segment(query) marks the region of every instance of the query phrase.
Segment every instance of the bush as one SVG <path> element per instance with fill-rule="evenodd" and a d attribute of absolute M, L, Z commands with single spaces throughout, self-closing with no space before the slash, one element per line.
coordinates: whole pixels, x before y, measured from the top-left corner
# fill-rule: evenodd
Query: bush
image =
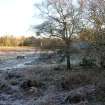
<path fill-rule="evenodd" d="M 9 85 L 0 81 L 0 92 L 6 91 L 10 90 L 10 87 L 8 86 Z"/>
<path fill-rule="evenodd" d="M 97 89 L 96 90 L 96 99 L 101 102 L 104 102 L 105 104 L 105 84 L 104 80 L 101 80 L 100 82 L 96 84 Z"/>
<path fill-rule="evenodd" d="M 11 81 L 10 79 L 10 84 L 13 85 L 18 85 L 19 84 L 17 80 L 13 79 Z"/>
<path fill-rule="evenodd" d="M 76 73 L 78 74 L 73 74 L 67 75 L 65 76 L 62 83 L 61 84 L 62 88 L 68 90 L 80 87 L 81 86 L 88 85 L 86 84 L 91 84 L 92 82 L 92 77 L 90 75 L 86 74 Z"/>
<path fill-rule="evenodd" d="M 22 89 L 30 89 L 32 87 L 41 87 L 42 85 L 42 83 L 38 81 L 34 80 L 26 80 L 22 82 L 20 86 Z"/>
<path fill-rule="evenodd" d="M 96 60 L 92 59 L 83 58 L 81 64 L 80 62 L 80 66 L 87 67 L 91 67 L 95 65 L 95 61 Z"/>

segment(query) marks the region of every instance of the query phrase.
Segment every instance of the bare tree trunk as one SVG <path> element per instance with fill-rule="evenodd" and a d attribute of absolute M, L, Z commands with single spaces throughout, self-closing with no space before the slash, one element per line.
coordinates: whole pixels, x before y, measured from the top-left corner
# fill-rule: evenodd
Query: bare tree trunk
<path fill-rule="evenodd" d="M 67 69 L 68 70 L 72 69 L 71 68 L 70 55 L 68 52 L 66 55 L 66 57 Z"/>
<path fill-rule="evenodd" d="M 71 68 L 70 55 L 70 44 L 68 42 L 66 45 L 66 60 L 67 70 L 70 70 Z"/>
<path fill-rule="evenodd" d="M 101 66 L 103 68 L 105 68 L 105 57 L 101 55 L 100 67 Z"/>

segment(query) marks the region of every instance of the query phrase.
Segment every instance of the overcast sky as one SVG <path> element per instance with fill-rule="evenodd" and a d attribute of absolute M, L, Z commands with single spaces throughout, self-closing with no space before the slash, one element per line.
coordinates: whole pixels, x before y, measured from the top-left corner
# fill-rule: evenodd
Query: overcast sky
<path fill-rule="evenodd" d="M 41 22 L 40 21 L 37 16 L 36 18 L 34 17 L 33 16 L 37 14 L 37 11 L 35 10 L 34 3 L 40 2 L 42 0 L 0 0 L 0 35 L 7 34 L 5 33 L 16 35 L 26 35 L 31 34 L 31 32 L 30 28 L 33 23 L 37 24 Z"/>

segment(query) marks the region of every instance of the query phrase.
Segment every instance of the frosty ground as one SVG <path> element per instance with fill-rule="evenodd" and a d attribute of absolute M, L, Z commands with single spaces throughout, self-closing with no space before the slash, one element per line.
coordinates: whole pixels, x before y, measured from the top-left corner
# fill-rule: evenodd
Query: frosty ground
<path fill-rule="evenodd" d="M 22 59 L 16 59 L 18 58 L 6 60 L 1 62 L 1 65 L 5 65 L 9 68 L 5 68 L 5 66 L 2 67 L 0 65 L 0 105 L 104 105 L 104 99 L 105 93 L 104 94 L 105 81 L 104 83 L 105 75 L 105 71 L 95 67 L 91 68 L 90 67 L 84 68 L 80 66 L 77 65 L 73 66 L 71 71 L 67 71 L 66 68 L 65 64 L 57 64 L 54 62 L 52 62 L 52 59 L 45 59 L 42 61 L 38 60 L 38 58 L 34 56 L 32 55 L 34 54 L 28 54 Z M 19 65 L 22 64 L 22 66 L 16 66 Z M 36 63 L 35 60 L 39 62 Z M 9 64 L 7 63 L 10 62 Z"/>

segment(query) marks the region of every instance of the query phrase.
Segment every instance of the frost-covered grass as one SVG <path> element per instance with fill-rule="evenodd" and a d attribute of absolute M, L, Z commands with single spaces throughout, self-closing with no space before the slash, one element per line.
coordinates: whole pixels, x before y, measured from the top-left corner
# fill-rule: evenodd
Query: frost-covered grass
<path fill-rule="evenodd" d="M 17 47 L 19 46 L 15 47 L 4 46 L 6 47 L 2 46 L 0 46 L 0 51 L 8 52 L 9 51 L 31 51 L 35 49 L 34 47 Z"/>
<path fill-rule="evenodd" d="M 35 48 L 31 47 L 7 47 L 9 46 L 5 47 L 0 46 L 0 60 L 6 60 L 16 58 L 16 56 L 21 55 L 32 53 L 35 51 Z"/>
<path fill-rule="evenodd" d="M 39 64 L 37 65 L 33 65 L 29 67 L 25 68 L 17 68 L 16 70 L 14 69 L 8 73 L 4 71 L 2 71 L 0 78 L 2 78 L 1 85 L 2 86 L 1 90 L 4 89 L 4 91 L 2 91 L 1 97 L 3 97 L 0 101 L 0 102 L 7 103 L 4 105 L 8 105 L 9 103 L 13 103 L 10 105 L 67 105 L 69 104 L 64 101 L 69 94 L 69 93 L 73 91 L 75 94 L 76 92 L 76 91 L 85 87 L 85 86 L 89 86 L 89 88 L 90 89 L 91 86 L 94 86 L 94 89 L 96 89 L 96 93 L 94 97 L 94 94 L 91 101 L 89 101 L 90 104 L 88 105 L 93 105 L 93 104 L 90 103 L 98 103 L 94 105 L 104 105 L 102 104 L 97 104 L 99 103 L 97 102 L 102 102 L 105 98 L 104 99 L 105 93 L 104 95 L 105 84 L 104 79 L 105 81 L 105 71 L 100 71 L 100 69 L 98 68 L 88 68 L 75 67 L 70 71 L 66 70 L 66 69 L 65 65 L 55 64 Z M 9 92 L 10 97 L 8 98 L 7 99 L 8 93 Z M 87 100 L 91 98 L 90 94 L 87 99 Z M 41 86 L 35 85 L 40 83 L 41 83 Z M 65 104 L 60 104 L 61 102 L 65 102 Z M 63 88 L 65 86 L 70 89 Z M 91 91 L 92 90 L 87 90 L 87 91 Z M 20 97 L 21 95 L 21 99 L 20 101 Z M 94 102 L 94 98 L 96 101 Z M 75 105 L 79 105 L 81 104 L 77 104 Z M 62 84 L 63 82 L 63 86 Z"/>

